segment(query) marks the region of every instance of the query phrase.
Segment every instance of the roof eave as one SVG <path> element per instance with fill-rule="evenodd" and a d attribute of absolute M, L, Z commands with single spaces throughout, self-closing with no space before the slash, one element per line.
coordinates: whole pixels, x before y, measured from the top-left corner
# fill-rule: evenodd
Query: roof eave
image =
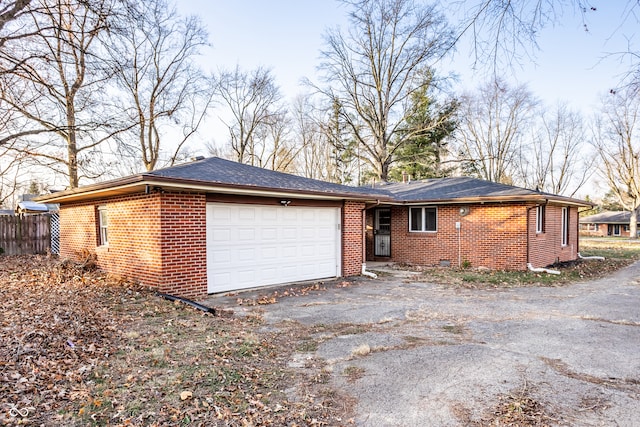
<path fill-rule="evenodd" d="M 521 202 L 546 204 L 544 203 L 555 203 L 573 206 L 592 206 L 590 203 L 575 199 L 559 197 L 531 195 L 532 196 L 486 196 L 453 198 L 443 199 L 426 199 L 406 201 L 394 201 L 388 204 L 395 205 L 423 205 L 427 204 L 434 205 L 459 204 L 473 204 L 496 203 L 514 203 Z"/>
<path fill-rule="evenodd" d="M 141 174 L 117 180 L 91 185 L 84 187 L 50 194 L 37 197 L 33 200 L 51 203 L 70 203 L 90 200 L 145 191 L 149 188 L 156 191 L 160 188 L 164 190 L 193 191 L 251 196 L 304 198 L 322 200 L 352 200 L 375 201 L 385 198 L 378 195 L 338 192 L 327 192 L 310 190 L 288 189 L 240 185 L 163 177 Z"/>

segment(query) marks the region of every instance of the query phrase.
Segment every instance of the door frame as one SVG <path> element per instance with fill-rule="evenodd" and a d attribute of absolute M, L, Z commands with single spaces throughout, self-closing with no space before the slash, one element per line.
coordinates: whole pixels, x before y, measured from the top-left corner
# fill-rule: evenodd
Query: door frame
<path fill-rule="evenodd" d="M 374 239 L 374 257 L 391 257 L 391 207 L 374 208 L 374 225 L 373 229 Z M 380 212 L 388 212 L 388 224 L 383 224 L 387 226 L 381 229 L 380 222 Z M 379 251 L 380 246 L 385 249 L 383 251 Z"/>

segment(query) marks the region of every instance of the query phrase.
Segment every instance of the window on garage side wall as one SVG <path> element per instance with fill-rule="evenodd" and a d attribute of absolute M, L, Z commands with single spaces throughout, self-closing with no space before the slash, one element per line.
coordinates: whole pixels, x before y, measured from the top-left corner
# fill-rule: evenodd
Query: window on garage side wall
<path fill-rule="evenodd" d="M 437 231 L 437 207 L 411 207 L 409 210 L 409 230 L 412 232 L 433 232 Z"/>
<path fill-rule="evenodd" d="M 562 219 L 561 217 L 562 222 L 561 226 L 562 236 L 562 246 L 567 246 L 568 244 L 569 232 L 569 210 L 567 207 L 563 207 L 562 210 Z"/>
<path fill-rule="evenodd" d="M 545 231 L 545 214 L 546 212 L 545 205 L 540 205 L 536 207 L 536 233 L 544 233 Z"/>
<path fill-rule="evenodd" d="M 98 240 L 98 245 L 108 245 L 108 212 L 106 206 L 98 206 L 98 225 L 99 231 Z"/>

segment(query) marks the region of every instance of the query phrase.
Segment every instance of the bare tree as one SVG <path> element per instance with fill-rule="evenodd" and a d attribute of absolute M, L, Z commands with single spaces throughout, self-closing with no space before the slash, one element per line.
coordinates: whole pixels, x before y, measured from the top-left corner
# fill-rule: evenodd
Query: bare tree
<path fill-rule="evenodd" d="M 631 238 L 637 238 L 637 228 L 638 210 L 640 206 L 640 93 L 637 88 L 629 87 L 625 90 L 610 95 L 603 101 L 602 112 L 596 121 L 594 143 L 600 158 L 600 171 L 613 193 L 624 208 L 631 213 L 629 226 Z"/>
<path fill-rule="evenodd" d="M 218 81 L 218 93 L 231 118 L 223 121 L 229 130 L 230 144 L 238 162 L 256 165 L 261 161 L 255 156 L 258 152 L 255 145 L 261 133 L 263 138 L 268 126 L 276 120 L 281 111 L 280 101 L 282 96 L 269 69 L 259 67 L 250 72 L 242 71 L 238 65 L 234 70 L 225 70 L 221 72 Z"/>
<path fill-rule="evenodd" d="M 177 14 L 174 6 L 165 0 L 150 0 L 142 2 L 129 2 L 122 14 L 117 31 L 112 31 L 106 44 L 111 68 L 117 80 L 118 89 L 122 95 L 120 108 L 128 112 L 128 119 L 135 124 L 134 131 L 137 144 L 132 147 L 126 140 L 125 147 L 138 154 L 146 170 L 153 170 L 157 166 L 164 149 L 169 146 L 163 137 L 163 127 L 175 129 L 176 125 L 181 128 L 179 139 L 171 148 L 168 163 L 173 165 L 184 145 L 200 126 L 211 102 L 213 94 L 211 81 L 204 76 L 194 62 L 200 48 L 207 45 L 207 33 L 196 16 L 182 17 Z"/>
<path fill-rule="evenodd" d="M 468 34 L 472 42 L 472 51 L 477 65 L 489 65 L 494 72 L 521 61 L 524 57 L 531 57 L 538 48 L 537 40 L 542 30 L 566 19 L 568 13 L 579 16 L 584 29 L 588 30 L 587 16 L 598 11 L 589 0 L 522 0 L 518 1 L 484 0 L 473 2 L 463 0 L 451 2 L 450 6 L 461 19 L 457 34 L 459 39 Z M 636 2 L 629 0 L 630 5 Z"/>
<path fill-rule="evenodd" d="M 34 33 L 27 31 L 19 31 L 12 28 L 10 30 L 8 24 L 17 22 L 28 13 L 29 7 L 33 0 L 5 0 L 0 5 L 0 50 L 6 42 L 20 38 L 27 37 Z"/>
<path fill-rule="evenodd" d="M 520 146 L 521 152 L 519 156 L 520 172 L 520 179 L 525 187 L 558 194 L 574 195 L 592 175 L 595 156 L 587 154 L 585 148 L 586 135 L 581 114 L 576 111 L 572 111 L 564 104 L 559 104 L 553 111 L 542 110 L 536 123 L 536 129 L 529 142 Z"/>
<path fill-rule="evenodd" d="M 317 96 L 306 94 L 295 99 L 293 109 L 295 138 L 301 142 L 298 166 L 300 171 L 304 176 L 316 179 L 343 184 L 359 183 L 357 174 L 358 160 L 355 155 L 356 142 L 349 131 L 349 127 L 342 118 L 340 103 L 335 99 L 327 104 L 320 101 Z"/>
<path fill-rule="evenodd" d="M 523 132 L 531 118 L 531 114 L 537 102 L 525 86 L 511 87 L 501 80 L 495 80 L 483 86 L 476 93 L 463 95 L 460 102 L 458 130 L 455 135 L 459 156 L 465 173 L 490 181 L 512 184 L 518 162 Z"/>
<path fill-rule="evenodd" d="M 20 144 L 15 144 L 14 149 L 30 156 L 36 161 L 66 175 L 72 188 L 78 186 L 81 172 L 92 174 L 91 167 L 102 164 L 95 161 L 99 145 L 113 134 L 109 120 L 100 120 L 100 115 L 94 107 L 97 105 L 106 76 L 95 55 L 98 35 L 107 29 L 108 18 L 112 12 L 112 0 L 59 0 L 53 1 L 37 0 L 36 8 L 29 12 L 30 20 L 28 24 L 35 35 L 5 45 L 0 54 L 0 102 L 15 114 L 9 136 L 20 135 Z"/>
<path fill-rule="evenodd" d="M 325 39 L 326 48 L 322 53 L 323 58 L 320 68 L 324 73 L 324 79 L 327 87 L 317 89 L 330 100 L 338 100 L 341 106 L 341 114 L 362 149 L 361 158 L 370 165 L 378 179 L 386 181 L 395 151 L 413 135 L 402 131 L 406 116 L 407 104 L 412 93 L 430 83 L 421 78 L 421 74 L 443 56 L 453 44 L 452 32 L 448 29 L 444 17 L 432 6 L 425 6 L 412 0 L 372 0 L 352 1 L 344 0 L 350 7 L 350 26 L 347 32 L 336 30 L 328 32 Z"/>

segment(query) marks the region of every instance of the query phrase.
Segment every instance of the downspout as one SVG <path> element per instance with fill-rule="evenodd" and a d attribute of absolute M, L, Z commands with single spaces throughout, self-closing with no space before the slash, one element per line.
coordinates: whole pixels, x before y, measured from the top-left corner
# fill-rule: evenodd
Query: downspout
<path fill-rule="evenodd" d="M 366 270 L 366 210 L 373 208 L 379 205 L 381 201 L 377 200 L 375 204 L 367 208 L 365 203 L 365 208 L 361 209 L 362 227 L 363 232 L 362 239 L 362 264 L 361 275 L 373 278 L 377 278 L 376 274 Z"/>

